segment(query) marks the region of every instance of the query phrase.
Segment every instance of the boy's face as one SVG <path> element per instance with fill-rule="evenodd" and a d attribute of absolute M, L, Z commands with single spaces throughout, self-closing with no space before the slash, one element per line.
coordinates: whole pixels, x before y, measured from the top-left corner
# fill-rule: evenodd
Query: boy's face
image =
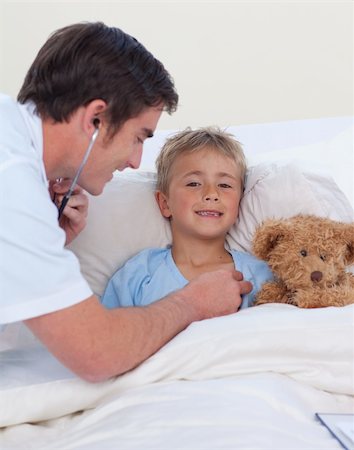
<path fill-rule="evenodd" d="M 156 197 L 163 216 L 171 219 L 171 225 L 174 238 L 178 236 L 194 236 L 202 239 L 209 238 L 224 238 L 227 232 L 237 218 L 241 192 L 241 181 L 239 168 L 232 159 L 221 154 L 217 151 L 209 148 L 205 148 L 193 152 L 181 154 L 174 162 L 171 168 L 168 194 L 157 193 Z"/>

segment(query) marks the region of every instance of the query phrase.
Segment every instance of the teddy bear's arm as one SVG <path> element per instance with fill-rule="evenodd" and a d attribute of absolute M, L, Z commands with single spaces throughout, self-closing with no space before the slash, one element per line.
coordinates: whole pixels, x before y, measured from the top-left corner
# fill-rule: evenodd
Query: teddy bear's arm
<path fill-rule="evenodd" d="M 280 282 L 273 281 L 264 283 L 261 289 L 256 296 L 256 300 L 254 304 L 257 305 L 268 303 L 289 303 L 289 299 L 288 299 L 286 287 Z"/>

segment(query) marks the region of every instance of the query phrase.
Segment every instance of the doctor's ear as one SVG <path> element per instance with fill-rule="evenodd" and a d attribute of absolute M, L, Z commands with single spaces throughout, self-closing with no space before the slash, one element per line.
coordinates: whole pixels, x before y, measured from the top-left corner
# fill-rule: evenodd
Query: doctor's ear
<path fill-rule="evenodd" d="M 100 128 L 102 124 L 100 119 L 104 119 L 104 115 L 107 108 L 107 105 L 105 101 L 101 99 L 95 99 L 90 102 L 84 107 L 83 124 L 85 130 L 90 134 L 92 133 L 92 125 L 96 129 Z"/>
<path fill-rule="evenodd" d="M 161 213 L 165 218 L 169 218 L 172 216 L 168 203 L 168 199 L 166 195 L 160 191 L 156 191 L 155 194 L 155 198 L 156 200 Z"/>
<path fill-rule="evenodd" d="M 100 119 L 96 117 L 97 118 L 94 118 L 92 122 L 95 128 L 98 129 L 100 125 Z"/>

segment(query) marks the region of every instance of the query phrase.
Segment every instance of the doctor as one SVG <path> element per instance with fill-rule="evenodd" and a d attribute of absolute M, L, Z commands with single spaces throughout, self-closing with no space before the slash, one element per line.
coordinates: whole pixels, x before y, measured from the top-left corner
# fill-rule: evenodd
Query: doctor
<path fill-rule="evenodd" d="M 0 326 L 22 320 L 29 328 L 61 362 L 83 379 L 96 382 L 128 371 L 146 359 L 192 322 L 236 312 L 241 302 L 240 295 L 251 290 L 250 284 L 242 280 L 242 274 L 235 271 L 213 272 L 195 279 L 184 288 L 147 307 L 107 310 L 100 303 L 81 274 L 78 260 L 65 246 L 84 228 L 88 205 L 84 190 L 98 196 L 115 171 L 139 167 L 144 140 L 152 136 L 163 110 L 171 113 L 176 109 L 178 98 L 172 80 L 162 65 L 136 40 L 119 29 L 99 23 L 79 23 L 56 31 L 42 47 L 28 72 L 16 102 L 5 96 L 0 96 L 0 309 Z M 58 206 L 62 215 L 58 221 Z"/>

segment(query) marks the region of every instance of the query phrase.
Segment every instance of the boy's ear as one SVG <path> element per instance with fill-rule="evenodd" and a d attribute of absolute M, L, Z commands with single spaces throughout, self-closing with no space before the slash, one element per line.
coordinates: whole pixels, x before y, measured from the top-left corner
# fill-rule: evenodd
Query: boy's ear
<path fill-rule="evenodd" d="M 162 192 L 160 191 L 156 191 L 155 193 L 155 197 L 161 213 L 165 218 L 170 218 L 172 214 L 171 213 L 168 203 L 168 199 L 166 195 Z"/>

